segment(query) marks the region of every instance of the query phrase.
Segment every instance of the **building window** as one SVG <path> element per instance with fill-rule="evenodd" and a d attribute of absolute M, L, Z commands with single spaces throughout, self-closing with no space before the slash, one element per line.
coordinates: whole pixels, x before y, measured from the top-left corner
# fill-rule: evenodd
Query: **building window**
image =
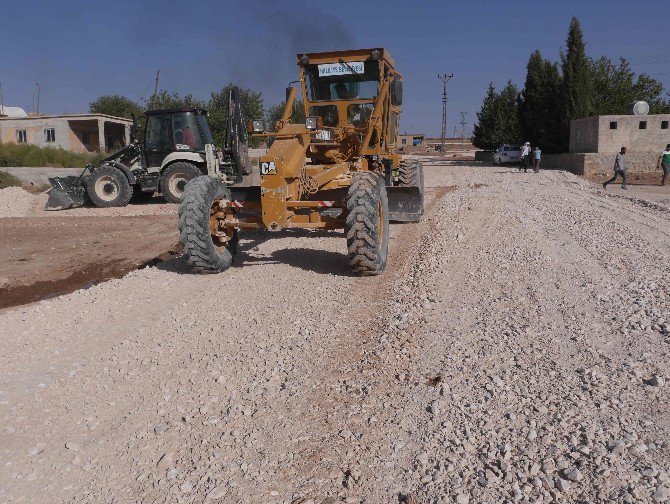
<path fill-rule="evenodd" d="M 55 142 L 55 129 L 53 128 L 47 128 L 44 130 L 45 134 L 45 138 L 46 142 Z"/>
<path fill-rule="evenodd" d="M 88 145 L 90 140 L 89 137 L 89 132 L 87 131 L 82 131 L 81 134 L 82 143 L 86 145 Z"/>
<path fill-rule="evenodd" d="M 669 121 L 666 120 L 661 122 L 661 129 L 668 129 L 669 127 Z"/>
<path fill-rule="evenodd" d="M 402 145 L 406 145 L 406 140 L 404 137 L 402 140 Z"/>
<path fill-rule="evenodd" d="M 609 124 L 610 129 L 614 129 L 613 130 L 617 129 L 618 125 L 619 124 L 615 121 L 611 121 Z"/>
<path fill-rule="evenodd" d="M 642 130 L 647 129 L 647 121 L 640 121 L 639 124 L 639 129 Z"/>
<path fill-rule="evenodd" d="M 27 143 L 27 134 L 26 130 L 17 130 L 16 133 L 17 139 L 17 143 Z"/>

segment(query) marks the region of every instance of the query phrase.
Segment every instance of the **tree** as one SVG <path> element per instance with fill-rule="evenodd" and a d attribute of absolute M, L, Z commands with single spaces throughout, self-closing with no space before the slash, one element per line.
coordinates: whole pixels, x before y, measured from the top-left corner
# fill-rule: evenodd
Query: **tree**
<path fill-rule="evenodd" d="M 276 124 L 282 116 L 286 103 L 285 101 L 277 105 L 272 106 L 267 110 L 266 117 L 268 129 L 271 131 L 276 131 Z M 292 114 L 289 119 L 289 122 L 297 124 L 301 124 L 305 122 L 306 117 L 303 102 L 300 100 L 295 100 Z"/>
<path fill-rule="evenodd" d="M 175 109 L 196 107 L 201 108 L 206 108 L 205 101 L 196 98 L 189 94 L 182 97 L 176 92 L 171 94 L 165 90 L 161 90 L 154 96 L 147 100 L 142 99 L 145 110 Z"/>
<path fill-rule="evenodd" d="M 139 117 L 142 113 L 142 107 L 137 103 L 124 96 L 118 95 L 104 95 L 89 103 L 89 112 L 95 114 L 103 114 L 130 119 L 133 114 Z"/>
<path fill-rule="evenodd" d="M 499 107 L 500 111 L 500 123 L 498 129 L 498 143 L 514 143 L 519 141 L 520 136 L 518 103 L 519 91 L 516 85 L 509 80 L 501 92 L 499 97 L 500 103 Z"/>
<path fill-rule="evenodd" d="M 490 151 L 495 149 L 504 143 L 514 143 L 518 141 L 519 135 L 518 107 L 517 103 L 518 88 L 509 80 L 505 87 L 499 94 L 495 89 L 494 85 L 490 82 L 487 94 L 480 110 L 477 114 L 478 123 L 474 125 L 473 144 L 479 148 Z"/>
<path fill-rule="evenodd" d="M 560 147 L 560 139 L 561 130 L 558 118 L 560 110 L 560 102 L 558 98 L 561 86 L 561 78 L 556 64 L 544 59 L 538 50 L 531 54 L 527 67 L 527 73 L 525 85 L 520 97 L 519 110 L 520 130 L 523 141 L 530 141 L 533 146 L 538 145 L 546 152 L 557 152 Z"/>
<path fill-rule="evenodd" d="M 664 88 L 663 84 L 647 75 L 642 74 L 635 78 L 635 73 L 631 70 L 629 62 L 624 58 L 620 58 L 618 66 L 605 56 L 602 56 L 596 60 L 588 60 L 593 83 L 592 95 L 593 115 L 623 114 L 627 106 L 633 101 L 642 100 L 649 102 L 651 113 L 667 113 L 670 109 L 670 103 L 663 98 Z"/>
<path fill-rule="evenodd" d="M 498 146 L 496 138 L 496 130 L 499 119 L 499 96 L 495 89 L 493 82 L 490 82 L 486 96 L 483 101 L 481 109 L 477 113 L 477 123 L 474 125 L 472 141 L 475 146 L 481 149 L 489 151 L 496 149 Z"/>
<path fill-rule="evenodd" d="M 561 53 L 562 68 L 561 117 L 562 121 L 561 150 L 568 151 L 570 120 L 588 117 L 591 112 L 591 105 L 592 83 L 588 60 L 586 56 L 582 30 L 578 19 L 573 16 L 570 26 L 566 43 L 566 54 Z"/>
<path fill-rule="evenodd" d="M 207 105 L 209 113 L 208 119 L 214 140 L 217 146 L 222 146 L 224 142 L 225 131 L 228 114 L 228 98 L 230 90 L 233 85 L 232 83 L 225 86 L 218 92 L 213 92 Z M 242 105 L 242 112 L 245 121 L 248 121 L 265 117 L 264 116 L 262 93 L 242 88 L 240 90 Z M 264 143 L 264 138 L 259 138 L 249 137 L 249 147 L 258 147 Z"/>

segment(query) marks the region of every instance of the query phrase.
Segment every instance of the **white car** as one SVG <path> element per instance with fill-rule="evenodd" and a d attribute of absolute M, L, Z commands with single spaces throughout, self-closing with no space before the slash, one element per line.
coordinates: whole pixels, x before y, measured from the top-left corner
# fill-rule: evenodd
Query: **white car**
<path fill-rule="evenodd" d="M 495 151 L 494 156 L 494 164 L 518 163 L 522 162 L 521 161 L 521 150 L 520 146 L 504 144 Z"/>

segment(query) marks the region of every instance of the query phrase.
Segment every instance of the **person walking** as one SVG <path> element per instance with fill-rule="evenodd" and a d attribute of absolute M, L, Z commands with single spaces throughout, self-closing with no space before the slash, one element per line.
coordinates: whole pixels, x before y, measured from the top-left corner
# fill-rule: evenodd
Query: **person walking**
<path fill-rule="evenodd" d="M 660 168 L 662 167 L 663 173 L 661 185 L 665 187 L 666 180 L 670 174 L 670 144 L 668 144 L 665 149 L 659 157 L 657 163 L 657 167 Z"/>
<path fill-rule="evenodd" d="M 625 155 L 627 150 L 624 145 L 616 156 L 614 166 L 614 176 L 610 179 L 603 183 L 603 189 L 606 189 L 608 184 L 615 182 L 617 176 L 622 176 L 622 189 L 627 189 L 626 185 L 627 181 L 625 163 Z"/>
<path fill-rule="evenodd" d="M 524 173 L 528 172 L 527 171 L 531 147 L 529 142 L 526 142 L 523 146 L 521 150 L 521 164 L 519 168 L 519 171 L 524 170 Z"/>
<path fill-rule="evenodd" d="M 539 170 L 541 158 L 541 151 L 539 146 L 536 146 L 535 150 L 533 152 L 533 170 L 535 173 L 539 173 Z"/>

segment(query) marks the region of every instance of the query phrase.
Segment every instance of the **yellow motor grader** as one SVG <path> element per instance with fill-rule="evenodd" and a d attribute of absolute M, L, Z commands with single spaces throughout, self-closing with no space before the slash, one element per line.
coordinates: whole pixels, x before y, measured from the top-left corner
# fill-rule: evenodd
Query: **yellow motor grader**
<path fill-rule="evenodd" d="M 301 54 L 297 56 L 306 119 L 304 124 L 290 123 L 298 88 L 289 86 L 283 115 L 277 123 L 275 132 L 267 132 L 264 120 L 251 121 L 247 129 L 256 136 L 274 137 L 274 141 L 255 169 L 250 169 L 245 144 L 230 141 L 231 165 L 218 165 L 212 173 L 192 179 L 186 187 L 179 210 L 180 237 L 186 257 L 195 270 L 206 272 L 221 272 L 230 266 L 236 253 L 239 230 L 261 228 L 273 232 L 294 228 L 325 229 L 343 229 L 346 235 L 349 261 L 354 275 L 380 275 L 387 265 L 389 221 L 414 222 L 421 219 L 424 203 L 424 185 L 422 165 L 416 161 L 402 161 L 396 151 L 398 121 L 402 103 L 402 78 L 387 50 L 376 48 L 332 52 Z M 247 138 L 236 129 L 243 127 L 239 109 L 227 124 L 230 139 Z"/>

